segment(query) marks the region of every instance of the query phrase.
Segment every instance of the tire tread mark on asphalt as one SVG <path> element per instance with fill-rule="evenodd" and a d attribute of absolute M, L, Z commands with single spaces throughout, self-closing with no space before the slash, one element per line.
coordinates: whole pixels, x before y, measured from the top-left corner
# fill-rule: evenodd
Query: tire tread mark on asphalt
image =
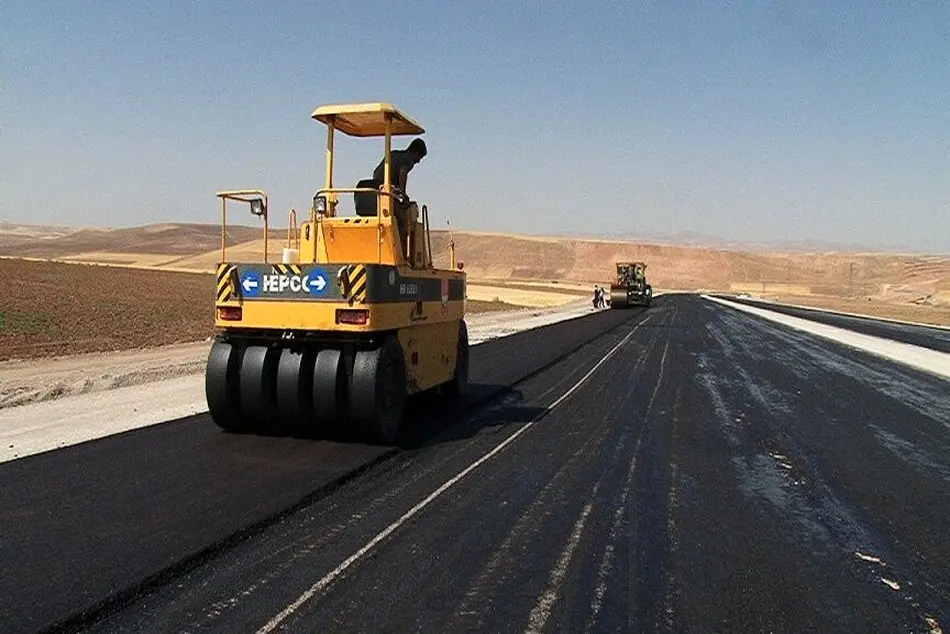
<path fill-rule="evenodd" d="M 594 487 L 590 495 L 591 501 L 587 502 L 583 508 L 564 547 L 555 567 L 551 572 L 547 587 L 529 616 L 526 634 L 540 634 L 550 616 L 552 606 L 558 598 L 563 581 L 576 549 L 583 535 L 587 520 L 593 506 L 593 501 L 603 481 L 603 474 Z"/>
<path fill-rule="evenodd" d="M 597 582 L 590 604 L 590 615 L 584 631 L 589 633 L 596 627 L 597 621 L 607 589 L 608 576 L 613 569 L 617 542 L 620 528 L 629 510 L 627 506 L 631 493 L 647 421 L 653 409 L 664 375 L 666 358 L 669 345 L 669 335 L 668 333 L 660 363 L 660 368 L 652 393 L 641 421 L 630 459 L 628 470 L 618 499 L 613 508 L 613 520 L 608 534 L 607 541 L 598 569 Z M 675 318 L 675 307 L 668 326 L 671 327 Z M 625 397 L 631 396 L 629 392 Z"/>
<path fill-rule="evenodd" d="M 655 333 L 648 346 L 648 354 L 640 359 L 642 364 L 640 376 L 635 376 L 628 382 L 629 390 L 621 395 L 615 394 L 615 400 L 618 404 L 618 411 L 629 411 L 631 400 L 635 403 L 634 390 L 639 378 L 644 375 L 646 364 L 650 359 L 650 353 L 656 349 L 655 345 L 660 333 L 659 327 L 665 329 L 666 337 L 657 372 L 651 376 L 655 382 L 642 414 L 639 418 L 637 433 L 630 454 L 626 476 L 614 503 L 609 507 L 612 511 L 608 517 L 612 520 L 605 545 L 597 566 L 596 582 L 592 589 L 588 603 L 590 612 L 585 625 L 585 631 L 590 632 L 596 628 L 602 607 L 602 603 L 607 592 L 608 577 L 614 569 L 617 545 L 621 527 L 631 512 L 628 504 L 631 495 L 643 445 L 644 435 L 648 433 L 649 420 L 654 410 L 659 392 L 665 377 L 672 325 L 675 318 L 675 306 L 668 323 L 658 324 Z M 632 578 L 639 572 L 632 565 L 628 570 L 628 575 Z M 630 605 L 637 605 L 634 597 Z M 632 611 L 627 616 L 632 619 Z"/>
<path fill-rule="evenodd" d="M 526 424 L 503 441 L 493 449 L 451 478 L 369 541 L 364 546 L 348 557 L 335 568 L 320 579 L 258 630 L 258 634 L 265 634 L 280 626 L 283 621 L 293 616 L 295 612 L 312 598 L 323 591 L 351 566 L 385 540 L 394 532 L 433 501 L 484 463 L 503 450 L 528 430 L 538 421 L 568 398 L 576 391 L 633 336 L 639 328 L 651 318 L 649 316 L 642 321 L 578 382 L 549 406 L 548 411 Z"/>
<path fill-rule="evenodd" d="M 599 447 L 606 437 L 607 430 L 602 434 L 589 436 L 581 447 L 564 462 L 517 520 L 509 531 L 504 540 L 484 566 L 481 572 L 466 590 L 463 601 L 454 614 L 452 626 L 445 625 L 447 631 L 468 631 L 470 627 L 484 627 L 481 623 L 472 623 L 464 628 L 456 622 L 478 614 L 473 601 L 486 599 L 486 585 L 493 582 L 494 586 L 501 586 L 496 575 L 499 571 L 499 567 L 510 558 L 510 552 L 516 540 L 530 537 L 527 527 L 537 523 L 537 518 L 542 508 L 548 505 L 554 492 L 560 490 L 562 480 L 573 471 L 579 459 L 586 458 L 597 451 L 590 448 L 596 440 Z M 647 355 L 641 355 L 629 372 L 634 379 L 641 377 L 647 360 Z M 611 412 L 620 410 L 624 404 L 618 400 L 610 402 L 607 419 Z M 646 348 L 651 348 L 657 336 L 655 330 Z M 531 535 L 540 529 L 536 526 Z"/>
<path fill-rule="evenodd" d="M 575 551 L 582 537 L 588 516 L 592 509 L 596 495 L 616 458 L 609 461 L 589 496 L 591 501 L 584 506 L 564 547 L 555 567 L 551 572 L 547 587 L 529 616 L 526 634 L 540 634 L 551 615 L 551 609 L 559 595 L 561 586 L 566 575 Z M 660 370 L 644 418 L 644 425 L 641 425 L 634 448 L 628 480 L 632 480 L 632 476 L 635 470 L 636 459 L 641 443 L 646 421 L 651 412 L 663 378 L 669 343 L 669 333 L 667 337 L 660 362 Z M 605 562 L 608 558 L 608 553 L 612 551 L 613 544 L 609 542 L 603 556 Z M 675 313 L 675 306 L 669 324 L 661 324 L 671 328 Z M 651 350 L 657 337 L 655 334 L 647 350 Z M 621 500 L 625 500 L 627 492 L 625 489 L 621 494 Z M 624 443 L 618 443 L 618 454 Z M 649 354 L 642 358 L 644 363 Z M 615 538 L 617 532 L 611 531 Z"/>
<path fill-rule="evenodd" d="M 670 429 L 670 462 L 669 491 L 667 503 L 667 527 L 669 550 L 668 556 L 671 561 L 675 561 L 679 554 L 679 537 L 677 529 L 676 513 L 678 500 L 679 470 L 679 426 L 682 402 L 683 383 L 677 387 L 673 405 Z M 675 601 L 677 594 L 677 581 L 672 567 L 668 567 L 665 579 L 664 608 L 667 628 L 672 631 L 682 631 L 686 629 L 685 623 L 675 610 Z"/>
<path fill-rule="evenodd" d="M 588 516 L 593 506 L 596 495 L 608 474 L 613 472 L 613 465 L 619 457 L 626 442 L 625 432 L 612 458 L 606 463 L 598 480 L 589 496 L 591 500 L 582 510 L 567 541 L 555 567 L 551 572 L 547 587 L 529 617 L 526 634 L 536 634 L 541 632 L 551 615 L 551 610 L 558 596 L 574 552 L 581 539 Z M 601 559 L 600 569 L 606 573 L 614 548 L 619 526 L 618 518 L 622 519 L 629 493 L 628 484 L 632 484 L 637 464 L 637 457 L 642 446 L 643 436 L 658 393 L 663 380 L 669 346 L 669 330 L 667 336 L 654 386 L 639 428 L 630 459 L 627 478 L 614 511 L 614 523 Z M 656 329 L 647 347 L 647 354 L 638 360 L 639 373 L 641 377 L 660 331 Z M 594 598 L 590 602 L 592 612 L 589 624 L 593 623 L 596 598 L 603 595 L 599 584 L 594 590 Z M 658 327 L 670 328 L 676 311 L 675 306 L 668 324 L 657 324 Z M 625 404 L 626 398 L 614 399 Z M 623 411 L 623 406 L 614 408 L 618 411 Z M 598 581 L 606 582 L 599 574 Z M 636 385 L 634 380 L 630 385 Z"/>
<path fill-rule="evenodd" d="M 587 482 L 581 475 L 585 470 L 603 471 L 602 463 L 607 460 L 606 451 L 611 450 L 616 463 L 626 443 L 626 431 L 615 443 L 608 436 L 616 429 L 596 421 L 611 419 L 621 404 L 612 399 L 599 399 L 593 382 L 576 396 L 577 402 L 537 429 L 515 448 L 500 456 L 491 469 L 484 469 L 457 488 L 452 502 L 445 498 L 419 521 L 419 539 L 428 543 L 424 546 L 408 533 L 400 537 L 400 545 L 410 541 L 419 552 L 441 552 L 436 536 L 471 530 L 462 518 L 473 512 L 481 512 L 488 500 L 495 500 L 511 489 L 512 498 L 521 500 L 506 520 L 493 515 L 492 527 L 469 542 L 453 544 L 446 553 L 445 567 L 459 566 L 440 583 L 449 583 L 454 590 L 445 587 L 410 596 L 422 605 L 431 605 L 435 613 L 429 613 L 418 606 L 395 615 L 375 613 L 373 607 L 357 600 L 341 601 L 338 594 L 336 606 L 306 615 L 311 619 L 317 618 L 332 629 L 358 628 L 375 630 L 377 622 L 385 621 L 392 631 L 417 631 L 437 619 L 440 632 L 492 631 L 528 614 L 530 604 L 521 613 L 514 605 L 509 583 L 514 583 L 525 600 L 527 580 L 511 580 L 511 564 L 526 561 L 528 547 L 550 544 L 551 531 L 560 531 L 560 519 L 571 510 L 561 508 L 554 498 L 561 497 L 571 506 L 582 496 L 568 494 L 574 482 Z M 549 431 L 578 441 L 554 444 L 564 449 L 564 456 L 548 456 L 536 466 L 523 455 L 536 442 L 539 448 L 550 442 Z M 625 380 L 631 373 L 630 367 L 615 360 L 600 372 L 597 385 Z M 575 413 L 588 411 L 582 403 L 593 398 L 597 401 L 598 416 L 585 419 L 585 431 L 579 436 L 572 431 Z M 413 579 L 426 578 L 426 557 L 415 555 L 405 570 Z M 372 582 L 385 574 L 368 567 L 363 576 L 349 580 L 348 589 Z M 636 349 L 639 356 L 642 345 L 634 339 L 624 350 Z M 387 554 L 395 557 L 400 546 L 392 545 Z M 469 549 L 474 543 L 482 542 L 477 555 Z M 519 480 L 511 470 L 530 472 Z M 483 622 L 484 615 L 494 618 L 495 624 Z M 378 562 L 373 567 L 398 565 Z M 531 494 L 523 487 L 530 481 Z M 544 562 L 548 553 L 539 553 Z M 499 571 L 501 561 L 508 565 Z M 350 590 L 341 588 L 344 597 Z M 536 402 L 539 396 L 533 396 L 530 402 Z M 495 592 L 485 591 L 486 584 Z M 366 612 L 374 613 L 367 621 Z M 498 613 L 507 612 L 507 619 Z"/>
<path fill-rule="evenodd" d="M 520 515 L 502 543 L 495 551 L 478 576 L 466 592 L 462 603 L 453 615 L 456 620 L 479 614 L 473 609 L 472 600 L 485 598 L 485 586 L 497 571 L 499 566 L 503 563 L 516 539 L 525 537 L 527 527 L 533 520 L 542 507 L 549 502 L 549 498 L 557 488 L 565 474 L 574 468 L 578 460 L 591 454 L 590 447 L 595 441 L 599 442 L 603 440 L 603 436 L 589 436 L 579 449 L 566 460 L 535 498 L 529 507 Z M 446 631 L 455 629 L 446 625 Z"/>
<path fill-rule="evenodd" d="M 397 477 L 399 473 L 403 473 L 418 464 L 408 458 L 400 460 L 401 456 L 397 456 L 397 463 L 393 465 L 393 469 L 379 475 L 385 482 L 382 494 L 377 495 L 358 513 L 353 513 L 343 522 L 335 524 L 330 530 L 306 535 L 301 539 L 286 543 L 267 555 L 268 558 L 293 549 L 294 554 L 268 570 L 267 574 L 255 580 L 244 588 L 226 599 L 215 602 L 202 621 L 194 621 L 189 624 L 190 628 L 199 629 L 221 616 L 228 609 L 239 609 L 238 598 L 248 596 L 264 586 L 313 552 L 327 546 L 343 533 L 352 530 L 363 518 L 390 503 L 413 485 L 446 465 L 476 442 L 478 438 L 470 438 L 450 453 L 431 463 L 412 475 Z M 335 508 L 335 503 L 332 503 L 325 513 Z M 390 485 L 394 482 L 399 482 L 395 487 Z"/>
<path fill-rule="evenodd" d="M 661 356 L 655 385 L 644 414 L 638 451 L 650 450 L 640 461 L 641 468 L 633 499 L 635 509 L 639 512 L 633 523 L 635 530 L 631 531 L 631 566 L 628 573 L 635 577 L 629 587 L 632 594 L 631 607 L 628 613 L 628 627 L 633 630 L 653 630 L 660 627 L 665 596 L 665 581 L 669 565 L 668 522 L 667 495 L 663 495 L 669 488 L 669 468 L 667 457 L 669 451 L 668 426 L 654 416 L 656 402 L 662 386 L 669 353 L 672 323 L 675 316 L 674 308 Z"/>
<path fill-rule="evenodd" d="M 673 400 L 670 428 L 669 492 L 667 502 L 667 530 L 668 556 L 671 561 L 675 560 L 678 555 L 678 538 L 676 518 L 675 514 L 677 506 L 679 478 L 679 426 L 682 404 L 684 384 L 680 383 L 676 389 Z M 675 612 L 674 600 L 677 582 L 673 566 L 668 566 L 665 577 L 664 608 L 667 628 L 671 630 L 684 631 L 685 625 Z M 675 318 L 675 310 L 670 324 L 671 329 Z"/>
<path fill-rule="evenodd" d="M 631 489 L 636 466 L 636 454 L 639 442 L 634 449 L 634 455 L 630 461 L 625 481 L 621 490 L 620 498 L 614 509 L 613 520 L 608 534 L 606 546 L 598 569 L 597 582 L 590 605 L 590 615 L 584 631 L 589 634 L 595 626 L 602 607 L 602 603 L 607 590 L 608 575 L 613 570 L 616 547 L 620 527 L 624 519 L 624 514 Z"/>

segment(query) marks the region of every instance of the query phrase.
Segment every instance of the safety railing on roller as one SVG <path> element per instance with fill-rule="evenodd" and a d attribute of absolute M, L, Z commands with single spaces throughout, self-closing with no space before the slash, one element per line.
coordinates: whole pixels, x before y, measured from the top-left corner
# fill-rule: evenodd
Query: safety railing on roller
<path fill-rule="evenodd" d="M 251 214 L 263 218 L 264 227 L 263 231 L 264 249 L 264 259 L 266 263 L 268 256 L 268 198 L 266 192 L 262 190 L 233 190 L 217 192 L 216 196 L 222 200 L 222 225 L 221 248 L 221 261 L 226 263 L 227 259 L 226 251 L 227 247 L 227 202 L 230 200 L 249 203 Z"/>
<path fill-rule="evenodd" d="M 352 188 L 321 188 L 314 194 L 310 220 L 315 226 L 319 218 L 336 218 L 336 207 L 338 203 L 338 196 L 342 194 L 373 194 L 376 198 L 376 208 L 375 223 L 378 227 L 377 234 L 381 237 L 381 225 L 383 210 L 381 200 L 383 196 L 388 196 L 391 200 L 389 207 L 391 217 L 395 217 L 393 211 L 396 201 L 396 194 L 383 192 L 376 188 L 364 187 Z M 429 219 L 427 206 L 423 204 L 420 210 L 420 215 L 423 223 L 425 236 L 425 248 L 428 266 L 433 268 L 432 248 Z M 406 252 L 412 254 L 412 244 L 413 232 L 409 231 L 404 237 Z M 382 263 L 382 246 L 381 241 L 377 239 L 377 263 Z M 363 216 L 370 220 L 374 216 Z"/>

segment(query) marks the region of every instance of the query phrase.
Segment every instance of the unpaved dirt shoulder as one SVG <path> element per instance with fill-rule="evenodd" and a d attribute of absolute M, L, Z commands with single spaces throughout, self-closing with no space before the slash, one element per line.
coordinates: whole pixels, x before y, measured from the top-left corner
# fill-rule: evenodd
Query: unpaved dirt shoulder
<path fill-rule="evenodd" d="M 165 346 L 149 349 L 73 355 L 48 359 L 0 362 L 0 409 L 72 396 L 132 386 L 192 374 L 203 371 L 210 345 L 209 341 Z"/>
<path fill-rule="evenodd" d="M 12 407 L 54 400 L 65 397 L 106 391 L 202 373 L 204 369 L 211 343 L 210 339 L 200 342 L 170 345 L 148 349 L 84 354 L 45 359 L 0 362 L 0 410 Z M 473 345 L 499 336 L 551 323 L 582 314 L 591 310 L 585 301 L 552 308 L 515 310 L 472 314 L 467 316 L 470 340 Z"/>

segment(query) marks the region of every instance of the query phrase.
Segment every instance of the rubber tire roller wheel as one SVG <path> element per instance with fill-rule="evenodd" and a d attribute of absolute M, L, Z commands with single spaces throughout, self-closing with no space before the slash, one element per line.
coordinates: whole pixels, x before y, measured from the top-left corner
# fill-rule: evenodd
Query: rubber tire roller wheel
<path fill-rule="evenodd" d="M 276 409 L 275 389 L 280 352 L 279 348 L 263 345 L 250 345 L 243 355 L 240 372 L 240 401 L 243 417 L 259 431 L 267 430 L 278 419 L 275 415 Z"/>
<path fill-rule="evenodd" d="M 323 349 L 317 354 L 312 379 L 312 406 L 314 414 L 313 419 L 317 429 L 321 431 L 333 430 L 342 419 L 344 398 L 345 377 L 341 351 L 336 349 Z"/>
<path fill-rule="evenodd" d="M 401 429 L 405 410 L 406 392 L 406 377 L 405 362 L 401 346 L 396 336 L 390 336 L 378 348 L 358 351 L 355 356 L 350 393 L 350 417 L 359 427 L 365 439 L 371 443 L 390 445 L 395 443 Z"/>
<path fill-rule="evenodd" d="M 313 419 L 312 389 L 315 355 L 313 350 L 305 347 L 300 349 L 287 347 L 281 350 L 277 371 L 275 390 L 276 405 L 282 427 L 304 428 Z"/>
<path fill-rule="evenodd" d="M 463 397 L 467 392 L 469 373 L 469 341 L 466 321 L 461 320 L 460 323 L 457 347 L 457 361 L 455 371 L 451 380 L 445 384 L 444 393 L 452 399 L 458 399 Z"/>
<path fill-rule="evenodd" d="M 222 339 L 216 339 L 211 348 L 206 366 L 205 387 L 206 399 L 211 417 L 217 426 L 226 432 L 239 433 L 250 431 L 250 424 L 241 415 L 239 404 L 239 387 L 238 382 L 243 350 L 241 346 Z"/>

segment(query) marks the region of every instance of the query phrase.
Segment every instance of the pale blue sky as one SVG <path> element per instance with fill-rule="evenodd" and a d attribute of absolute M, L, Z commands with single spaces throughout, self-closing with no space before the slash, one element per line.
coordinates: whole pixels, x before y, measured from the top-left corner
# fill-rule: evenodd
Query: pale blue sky
<path fill-rule="evenodd" d="M 458 228 L 538 233 L 612 230 L 694 231 L 744 239 L 825 239 L 950 252 L 950 2 L 831 3 L 579 2 L 117 2 L 72 0 L 0 3 L 0 220 L 123 227 L 162 221 L 217 222 L 216 189 L 259 186 L 270 191 L 273 213 L 307 209 L 313 190 L 322 184 L 324 127 L 308 117 L 318 104 L 356 101 L 391 101 L 424 124 L 430 154 L 410 176 L 409 193 L 428 204 L 436 226 L 448 219 Z M 372 174 L 382 142 L 341 140 L 340 186 Z"/>

